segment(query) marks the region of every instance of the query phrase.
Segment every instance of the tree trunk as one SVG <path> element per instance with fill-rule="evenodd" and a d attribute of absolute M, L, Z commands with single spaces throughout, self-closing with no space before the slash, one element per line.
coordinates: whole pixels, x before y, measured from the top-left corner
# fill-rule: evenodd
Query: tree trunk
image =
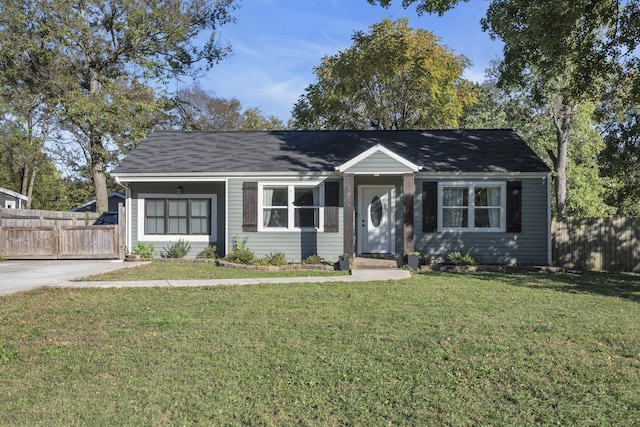
<path fill-rule="evenodd" d="M 37 160 L 35 160 L 33 165 L 33 169 L 31 170 L 27 191 L 28 192 L 22 194 L 25 194 L 28 198 L 25 207 L 25 209 L 31 209 L 32 197 L 33 190 L 34 188 L 34 184 L 38 168 L 38 164 Z"/>
<path fill-rule="evenodd" d="M 551 117 L 556 128 L 557 146 L 557 155 L 554 159 L 555 182 L 556 198 L 556 209 L 558 217 L 567 217 L 566 205 L 567 195 L 567 176 L 568 150 L 572 121 L 577 109 L 576 105 L 565 103 L 562 98 L 557 105 L 551 107 Z"/>
<path fill-rule="evenodd" d="M 91 158 L 92 179 L 94 184 L 96 197 L 96 212 L 101 213 L 108 211 L 108 197 L 105 171 L 104 148 L 100 136 L 92 135 L 90 136 Z"/>
<path fill-rule="evenodd" d="M 24 156 L 24 163 L 22 168 L 21 185 L 20 193 L 29 197 L 28 202 L 27 200 L 27 205 L 31 206 L 30 205 L 31 200 L 27 193 L 29 186 L 29 181 L 32 174 L 31 162 L 30 161 L 30 156 Z"/>
<path fill-rule="evenodd" d="M 91 163 L 92 179 L 95 187 L 96 203 L 96 213 L 102 213 L 108 211 L 108 197 L 105 170 L 105 150 L 103 145 L 101 133 L 95 129 L 90 129 L 88 134 Z M 97 70 L 91 69 L 90 92 L 90 97 L 96 95 L 100 89 Z"/>

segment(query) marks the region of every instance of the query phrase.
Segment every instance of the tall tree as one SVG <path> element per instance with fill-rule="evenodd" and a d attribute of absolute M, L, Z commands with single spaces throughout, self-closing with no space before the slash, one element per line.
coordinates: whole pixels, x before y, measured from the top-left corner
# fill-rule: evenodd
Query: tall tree
<path fill-rule="evenodd" d="M 547 110 L 539 106 L 529 95 L 527 91 L 515 92 L 508 92 L 497 87 L 495 81 L 497 68 L 489 74 L 486 82 L 479 86 L 479 103 L 465 110 L 460 124 L 465 128 L 513 128 L 541 158 L 552 168 L 556 138 L 555 128 L 549 119 Z M 617 205 L 608 205 L 606 194 L 611 181 L 600 176 L 599 161 L 604 145 L 603 138 L 593 125 L 595 104 L 582 103 L 579 108 L 574 119 L 573 131 L 569 140 L 569 148 L 567 174 L 567 204 L 565 210 L 570 215 L 580 217 L 599 217 L 608 216 L 616 212 Z M 556 211 L 555 202 L 552 208 Z"/>
<path fill-rule="evenodd" d="M 246 130 L 267 130 L 284 129 L 284 124 L 277 118 L 273 116 L 266 117 L 259 108 L 252 108 L 242 111 L 242 106 L 239 100 L 235 98 L 227 99 L 215 96 L 199 86 L 195 85 L 191 87 L 180 89 L 177 94 L 174 107 L 171 112 L 168 127 L 175 128 L 185 131 L 223 131 Z"/>
<path fill-rule="evenodd" d="M 475 98 L 472 84 L 462 79 L 461 75 L 470 62 L 463 56 L 456 55 L 439 43 L 439 39 L 430 32 L 409 28 L 407 19 L 392 20 L 387 19 L 371 26 L 368 33 L 354 32 L 352 47 L 335 55 L 324 57 L 320 66 L 313 68 L 318 81 L 308 87 L 293 108 L 293 128 L 335 129 L 387 129 L 442 128 L 456 127 L 464 106 L 474 102 Z"/>
<path fill-rule="evenodd" d="M 218 43 L 217 30 L 220 25 L 231 21 L 236 0 L 151 0 L 143 2 L 135 0 L 7 0 L 0 5 L 0 50 L 4 53 L 0 71 L 21 74 L 15 59 L 25 56 L 57 61 L 56 73 L 50 76 L 47 95 L 52 96 L 63 110 L 61 121 L 65 129 L 74 135 L 77 150 L 83 152 L 89 159 L 99 212 L 107 209 L 106 173 L 109 161 L 138 143 L 158 120 L 165 101 L 158 99 L 150 84 L 154 81 L 161 83 L 172 76 L 198 73 L 212 66 L 229 52 L 229 47 Z"/>
<path fill-rule="evenodd" d="M 581 103 L 598 101 L 607 78 L 621 70 L 629 67 L 638 69 L 637 52 L 640 35 L 637 30 L 640 19 L 640 0 L 492 0 L 489 5 L 486 18 L 482 22 L 484 30 L 504 41 L 504 60 L 501 67 L 501 82 L 504 86 L 521 89 L 528 87 L 541 105 L 546 107 L 556 133 L 556 146 L 554 162 L 556 194 L 556 203 L 559 215 L 566 215 L 566 179 L 568 160 L 567 149 L 573 123 Z M 437 13 L 442 14 L 463 0 L 402 0 L 405 7 L 415 3 L 419 12 Z M 389 5 L 392 0 L 367 0 L 373 4 Z"/>
<path fill-rule="evenodd" d="M 601 156 L 601 163 L 603 174 L 609 178 L 609 203 L 617 206 L 621 214 L 631 216 L 640 216 L 640 152 L 640 72 L 628 72 L 617 81 L 615 85 L 610 86 L 606 100 L 599 111 L 605 137 L 606 147 Z"/>
<path fill-rule="evenodd" d="M 37 30 L 30 26 L 25 27 L 25 36 L 29 44 L 26 51 L 21 50 L 13 43 L 16 36 L 14 32 L 16 22 L 5 17 L 6 40 L 0 43 L 0 123 L 3 152 L 11 162 L 8 166 L 15 171 L 12 178 L 17 191 L 27 196 L 26 208 L 30 208 L 35 181 L 40 165 L 46 163 L 44 146 L 56 124 L 56 107 L 47 94 L 50 78 L 55 72 L 59 63 L 58 58 L 49 55 L 46 46 L 46 41 Z M 5 5 L 3 10 L 7 13 L 11 12 L 10 6 Z"/>

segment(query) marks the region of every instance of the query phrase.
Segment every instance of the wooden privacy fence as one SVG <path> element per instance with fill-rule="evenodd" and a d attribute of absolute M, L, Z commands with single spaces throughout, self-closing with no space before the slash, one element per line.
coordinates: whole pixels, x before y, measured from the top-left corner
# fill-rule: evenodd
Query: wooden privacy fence
<path fill-rule="evenodd" d="M 561 219 L 554 219 L 552 236 L 553 240 L 553 265 L 571 269 L 619 272 L 640 272 L 640 218 L 612 218 L 584 219 L 565 218 Z"/>
<path fill-rule="evenodd" d="M 124 207 L 119 205 L 119 225 L 94 225 L 100 215 L 95 213 L 33 210 L 21 210 L 0 208 L 0 257 L 7 259 L 111 259 L 124 257 L 125 233 L 125 220 Z"/>

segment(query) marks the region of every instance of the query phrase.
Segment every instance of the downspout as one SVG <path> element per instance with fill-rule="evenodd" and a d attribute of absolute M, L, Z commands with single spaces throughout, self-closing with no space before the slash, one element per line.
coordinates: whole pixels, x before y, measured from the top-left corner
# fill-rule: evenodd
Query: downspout
<path fill-rule="evenodd" d="M 130 251 L 132 249 L 131 242 L 131 209 L 132 205 L 131 198 L 131 192 L 129 187 L 124 183 L 120 181 L 119 177 L 115 176 L 115 182 L 119 185 L 125 189 L 126 211 L 126 221 L 125 228 L 126 240 L 125 238 L 126 249 Z"/>

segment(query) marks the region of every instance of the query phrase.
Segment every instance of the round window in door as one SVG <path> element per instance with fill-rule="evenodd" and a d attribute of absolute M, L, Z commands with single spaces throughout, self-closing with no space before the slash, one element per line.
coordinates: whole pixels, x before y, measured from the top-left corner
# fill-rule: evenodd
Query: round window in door
<path fill-rule="evenodd" d="M 370 207 L 370 215 L 371 225 L 377 229 L 380 225 L 382 220 L 383 212 L 383 207 L 381 199 L 377 196 L 373 197 Z"/>

